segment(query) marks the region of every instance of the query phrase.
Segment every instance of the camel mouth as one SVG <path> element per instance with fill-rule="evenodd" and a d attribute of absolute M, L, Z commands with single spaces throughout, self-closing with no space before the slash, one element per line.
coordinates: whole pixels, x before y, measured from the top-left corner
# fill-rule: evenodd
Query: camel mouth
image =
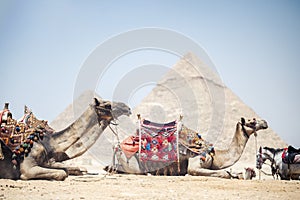
<path fill-rule="evenodd" d="M 267 121 L 263 120 L 260 120 L 259 123 L 261 129 L 267 129 L 268 127 L 268 125 Z"/>
<path fill-rule="evenodd" d="M 96 111 L 99 116 L 103 116 L 101 117 L 102 119 L 105 115 L 105 118 L 110 119 L 118 119 L 121 115 L 130 116 L 132 113 L 130 107 L 128 107 L 125 103 L 119 102 L 113 102 L 109 101 L 99 100 L 96 98 L 94 98 L 94 102 L 93 106 L 95 107 Z"/>
<path fill-rule="evenodd" d="M 131 110 L 126 104 L 122 103 L 119 103 L 114 105 L 113 103 L 112 111 L 111 112 L 114 119 L 119 119 L 117 118 L 123 115 L 127 116 L 128 117 L 132 114 Z"/>

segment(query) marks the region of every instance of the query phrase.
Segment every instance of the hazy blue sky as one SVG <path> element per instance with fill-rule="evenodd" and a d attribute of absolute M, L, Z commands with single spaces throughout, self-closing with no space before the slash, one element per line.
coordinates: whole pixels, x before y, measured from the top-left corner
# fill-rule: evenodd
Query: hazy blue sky
<path fill-rule="evenodd" d="M 206 50 L 226 85 L 234 91 L 244 102 L 255 110 L 260 116 L 268 121 L 270 125 L 286 142 L 300 147 L 300 116 L 299 102 L 300 68 L 299 64 L 300 54 L 300 1 L 267 1 L 155 1 L 48 1 L 11 1 L 1 0 L 0 5 L 0 59 L 1 73 L 0 106 L 6 102 L 10 102 L 10 107 L 15 117 L 20 117 L 23 111 L 24 104 L 28 104 L 39 117 L 51 121 L 73 101 L 74 86 L 78 74 L 83 63 L 92 51 L 101 43 L 115 35 L 129 30 L 146 27 L 160 27 L 177 31 L 191 38 L 197 42 Z M 155 59 L 170 66 L 176 64 L 177 57 L 157 55 Z M 99 92 L 102 97 L 109 98 L 109 94 L 104 90 Z M 126 62 L 136 62 L 127 58 Z"/>

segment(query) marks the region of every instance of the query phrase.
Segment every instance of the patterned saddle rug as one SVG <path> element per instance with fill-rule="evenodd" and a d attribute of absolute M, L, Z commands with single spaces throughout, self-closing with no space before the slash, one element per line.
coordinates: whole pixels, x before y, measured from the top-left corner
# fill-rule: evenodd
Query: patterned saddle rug
<path fill-rule="evenodd" d="M 205 160 L 207 153 L 214 157 L 214 148 L 212 144 L 206 141 L 202 138 L 200 134 L 182 125 L 183 126 L 178 127 L 178 121 L 173 121 L 168 123 L 162 124 L 149 121 L 150 120 L 141 120 L 140 126 L 141 136 L 139 136 L 139 130 L 136 136 L 130 136 L 125 139 L 121 142 L 120 146 L 126 157 L 129 159 L 140 150 L 140 160 L 144 162 L 148 161 L 161 162 L 173 162 L 178 160 L 178 153 L 186 156 L 189 149 L 190 156 L 200 155 L 200 159 Z M 179 133 L 178 142 L 177 139 L 177 133 Z M 139 144 L 141 144 L 141 148 L 139 148 Z M 141 137 L 141 143 L 139 140 Z M 177 145 L 179 149 L 177 150 Z"/>
<path fill-rule="evenodd" d="M 177 139 L 177 121 L 174 121 L 164 124 L 155 123 L 148 120 L 142 120 L 140 130 L 141 145 L 140 152 L 140 160 L 143 162 L 149 161 L 158 162 L 173 162 L 178 160 L 177 149 L 178 142 Z"/>

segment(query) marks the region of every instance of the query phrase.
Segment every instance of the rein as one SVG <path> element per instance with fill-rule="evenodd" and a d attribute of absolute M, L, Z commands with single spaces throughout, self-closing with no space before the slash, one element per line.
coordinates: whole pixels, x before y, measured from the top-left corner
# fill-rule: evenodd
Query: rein
<path fill-rule="evenodd" d="M 260 150 L 259 156 L 260 154 L 260 158 L 259 162 L 262 163 L 261 166 L 264 164 L 270 166 L 271 168 L 272 173 L 271 174 L 264 172 L 261 168 L 260 171 L 262 172 L 266 175 L 273 176 L 274 180 L 275 179 L 274 175 L 277 174 L 278 177 L 278 173 L 277 171 L 278 169 L 275 162 L 275 156 L 276 152 L 272 152 L 272 159 L 269 160 L 271 160 L 271 164 L 270 164 L 263 162 L 262 157 L 262 151 Z"/>
<path fill-rule="evenodd" d="M 108 125 L 110 129 L 117 138 L 118 144 L 120 144 L 119 136 L 117 132 L 118 132 L 117 129 L 118 124 L 116 123 L 109 122 L 111 123 Z M 110 126 L 113 125 L 116 127 L 116 131 Z"/>
<path fill-rule="evenodd" d="M 241 124 L 243 133 L 246 138 L 249 139 L 250 136 L 248 134 L 244 126 L 246 126 L 244 124 L 240 123 Z"/>

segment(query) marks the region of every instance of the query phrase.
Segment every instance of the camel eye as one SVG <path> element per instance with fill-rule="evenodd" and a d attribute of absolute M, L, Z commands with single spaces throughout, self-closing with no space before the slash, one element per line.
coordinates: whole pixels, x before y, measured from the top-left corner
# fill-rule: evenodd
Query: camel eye
<path fill-rule="evenodd" d="M 111 105 L 105 105 L 105 108 L 111 110 Z"/>

